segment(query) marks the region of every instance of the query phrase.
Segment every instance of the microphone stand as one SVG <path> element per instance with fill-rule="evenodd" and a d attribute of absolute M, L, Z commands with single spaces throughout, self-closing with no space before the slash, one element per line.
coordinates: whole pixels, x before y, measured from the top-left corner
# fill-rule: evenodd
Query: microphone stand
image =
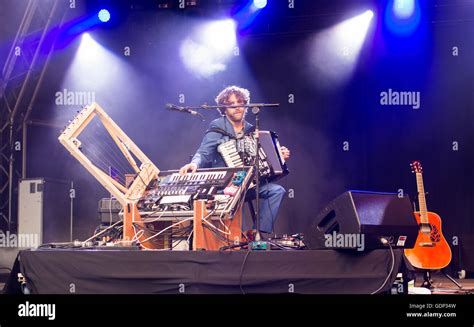
<path fill-rule="evenodd" d="M 250 108 L 259 107 L 257 108 L 266 107 L 278 107 L 280 103 L 250 103 L 248 104 L 227 105 L 209 105 L 205 104 L 198 107 L 185 107 L 183 108 L 196 109 L 210 109 L 229 108 L 238 108 L 242 107 L 246 108 Z"/>
<path fill-rule="evenodd" d="M 255 241 L 258 242 L 261 240 L 260 227 L 260 208 L 259 203 L 260 197 L 259 193 L 260 189 L 260 182 L 259 159 L 260 144 L 259 137 L 259 116 L 260 108 L 256 106 L 252 108 L 252 112 L 255 117 L 255 141 L 256 155 L 254 161 L 254 167 L 256 174 L 256 208 L 255 212 L 256 216 L 256 230 Z"/>

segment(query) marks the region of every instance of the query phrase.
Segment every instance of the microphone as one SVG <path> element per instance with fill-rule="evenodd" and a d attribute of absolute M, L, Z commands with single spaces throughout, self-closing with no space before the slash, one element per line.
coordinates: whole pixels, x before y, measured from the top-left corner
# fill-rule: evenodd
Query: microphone
<path fill-rule="evenodd" d="M 198 112 L 185 107 L 178 106 L 168 103 L 167 103 L 165 107 L 169 110 L 173 110 L 182 112 L 186 112 L 193 115 L 198 116 L 203 120 L 201 121 L 205 121 L 204 117 Z"/>

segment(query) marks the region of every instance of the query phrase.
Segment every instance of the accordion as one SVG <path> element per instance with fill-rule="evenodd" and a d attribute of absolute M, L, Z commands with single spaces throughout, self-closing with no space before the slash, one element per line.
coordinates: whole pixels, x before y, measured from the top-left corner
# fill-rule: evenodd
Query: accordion
<path fill-rule="evenodd" d="M 259 136 L 260 145 L 258 158 L 259 162 L 259 175 L 261 181 L 272 182 L 282 177 L 286 176 L 289 172 L 283 156 L 281 155 L 280 146 L 277 135 L 273 132 L 269 131 L 260 131 Z M 223 158 L 228 167 L 234 167 L 253 166 L 256 155 L 256 150 L 255 133 L 250 134 L 238 139 L 232 139 L 219 145 L 217 149 Z M 254 186 L 252 182 L 251 187 Z"/>

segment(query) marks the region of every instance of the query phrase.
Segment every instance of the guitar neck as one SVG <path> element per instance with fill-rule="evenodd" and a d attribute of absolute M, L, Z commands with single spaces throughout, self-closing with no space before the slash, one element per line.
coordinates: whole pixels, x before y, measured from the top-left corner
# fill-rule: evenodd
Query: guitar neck
<path fill-rule="evenodd" d="M 425 194 L 423 181 L 422 174 L 420 173 L 416 173 L 417 186 L 418 194 L 419 205 L 420 209 L 421 223 L 425 223 L 425 224 L 429 222 L 427 216 L 427 210 Z"/>

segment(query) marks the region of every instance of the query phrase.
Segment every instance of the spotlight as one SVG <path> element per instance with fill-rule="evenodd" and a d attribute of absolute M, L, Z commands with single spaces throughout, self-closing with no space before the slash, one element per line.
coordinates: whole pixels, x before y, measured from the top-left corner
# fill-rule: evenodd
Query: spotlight
<path fill-rule="evenodd" d="M 236 29 L 235 22 L 231 19 L 227 19 L 208 23 L 201 31 L 201 36 L 204 43 L 215 51 L 219 53 L 227 53 L 233 50 L 236 44 Z"/>
<path fill-rule="evenodd" d="M 253 0 L 253 6 L 257 8 L 257 9 L 261 9 L 265 8 L 267 4 L 267 0 Z"/>
<path fill-rule="evenodd" d="M 369 20 L 373 18 L 374 14 L 372 10 L 368 10 L 363 14 L 365 18 Z"/>
<path fill-rule="evenodd" d="M 402 19 L 406 19 L 412 16 L 414 12 L 415 8 L 415 1 L 413 0 L 396 0 L 393 4 L 393 10 L 396 17 Z"/>
<path fill-rule="evenodd" d="M 219 72 L 226 70 L 227 63 L 232 56 L 236 43 L 236 24 L 231 18 L 226 20 L 212 21 L 203 25 L 195 31 L 194 35 L 191 35 L 184 40 L 180 47 L 180 56 L 185 66 L 198 77 L 209 77 Z"/>
<path fill-rule="evenodd" d="M 420 23 L 421 17 L 421 12 L 420 5 L 418 0 L 389 0 L 386 7 L 385 12 L 385 23 L 388 27 L 390 31 L 398 35 L 403 36 L 407 36 L 413 34 L 417 29 Z"/>
<path fill-rule="evenodd" d="M 346 20 L 315 35 L 310 52 L 310 68 L 314 67 L 314 72 L 312 74 L 320 87 L 332 89 L 342 85 L 350 79 L 357 65 L 358 58 L 361 52 L 368 33 L 370 25 L 374 15 L 372 11 L 368 10 L 363 13 Z"/>
<path fill-rule="evenodd" d="M 101 9 L 98 14 L 98 17 L 101 22 L 105 23 L 109 21 L 111 17 L 110 12 L 106 9 Z"/>
<path fill-rule="evenodd" d="M 82 64 L 86 63 L 90 64 L 96 62 L 100 59 L 99 53 L 100 55 L 100 45 L 93 39 L 89 33 L 83 33 L 79 50 L 76 54 L 76 60 Z"/>
<path fill-rule="evenodd" d="M 361 47 L 363 43 L 372 18 L 374 14 L 370 9 L 362 14 L 354 17 L 339 24 L 334 34 L 335 39 L 334 40 L 340 47 L 351 50 L 352 53 L 359 53 Z"/>

